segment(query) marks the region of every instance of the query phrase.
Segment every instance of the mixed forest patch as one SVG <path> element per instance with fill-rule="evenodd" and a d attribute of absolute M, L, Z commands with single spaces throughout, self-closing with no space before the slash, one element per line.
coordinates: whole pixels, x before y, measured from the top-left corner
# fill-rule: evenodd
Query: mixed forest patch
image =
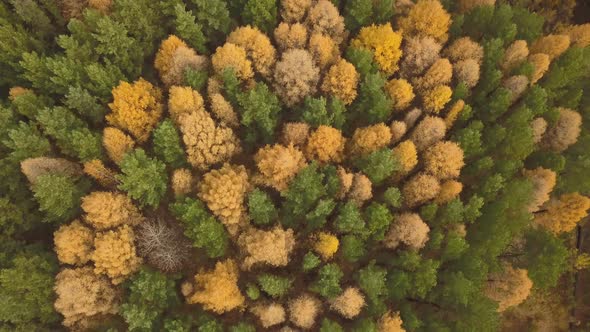
<path fill-rule="evenodd" d="M 588 328 L 590 301 L 584 293 L 590 256 L 584 228 L 590 204 L 590 24 L 572 25 L 574 1 L 480 0 L 7 0 L 0 2 L 0 175 L 0 331 L 47 331 L 51 330 L 248 332 L 255 331 L 456 331 L 581 330 Z"/>

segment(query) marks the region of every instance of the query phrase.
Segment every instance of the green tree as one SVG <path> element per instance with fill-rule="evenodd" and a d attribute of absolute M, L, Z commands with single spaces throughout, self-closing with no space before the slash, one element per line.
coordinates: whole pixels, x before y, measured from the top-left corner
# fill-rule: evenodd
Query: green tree
<path fill-rule="evenodd" d="M 400 169 L 400 163 L 389 148 L 383 148 L 354 160 L 354 165 L 370 179 L 373 184 L 378 185 L 391 176 L 396 171 Z"/>
<path fill-rule="evenodd" d="M 215 45 L 224 40 L 226 35 L 230 32 L 232 25 L 228 9 L 225 1 L 221 0 L 190 0 L 196 7 L 193 13 L 196 17 L 196 23 L 202 27 L 202 30 L 208 41 Z"/>
<path fill-rule="evenodd" d="M 90 188 L 90 183 L 83 179 L 78 182 L 66 175 L 54 174 L 45 174 L 37 177 L 36 181 L 31 187 L 33 194 L 39 205 L 40 210 L 44 212 L 47 217 L 47 221 L 57 221 L 61 222 L 66 221 L 76 216 L 80 210 L 80 203 L 81 199 Z"/>
<path fill-rule="evenodd" d="M 173 168 L 179 168 L 187 164 L 184 150 L 181 144 L 179 133 L 170 119 L 166 119 L 160 123 L 153 133 L 153 147 L 156 157 L 164 162 Z"/>
<path fill-rule="evenodd" d="M 343 258 L 347 261 L 353 263 L 357 262 L 367 254 L 366 243 L 359 237 L 355 235 L 346 235 L 340 239 L 340 247 L 339 251 Z"/>
<path fill-rule="evenodd" d="M 208 50 L 206 46 L 207 41 L 201 25 L 196 23 L 196 18 L 184 5 L 179 3 L 174 7 L 175 15 L 175 24 L 176 34 L 192 48 L 203 54 L 207 54 Z"/>
<path fill-rule="evenodd" d="M 525 236 L 525 245 L 522 259 L 524 267 L 528 270 L 528 276 L 533 282 L 534 286 L 543 289 L 554 287 L 557 283 L 560 276 L 567 270 L 570 254 L 563 240 L 548 232 L 542 229 L 531 229 Z"/>
<path fill-rule="evenodd" d="M 389 118 L 393 110 L 393 102 L 383 88 L 386 82 L 385 78 L 380 73 L 376 73 L 372 74 L 367 74 L 361 81 L 358 92 L 358 96 L 352 106 L 352 119 L 349 119 L 349 122 L 359 126 L 375 124 L 381 122 L 386 122 Z"/>
<path fill-rule="evenodd" d="M 249 214 L 255 224 L 262 225 L 268 225 L 272 223 L 276 220 L 278 216 L 278 212 L 275 207 L 271 199 L 267 193 L 257 188 L 256 188 L 248 194 L 248 208 Z"/>
<path fill-rule="evenodd" d="M 335 219 L 334 218 L 333 226 L 336 231 L 340 233 L 363 233 L 366 229 L 366 225 L 360 210 L 354 202 L 349 201 L 339 207 L 338 213 Z"/>
<path fill-rule="evenodd" d="M 274 298 L 278 298 L 283 296 L 287 294 L 292 287 L 293 279 L 276 275 L 270 274 L 265 273 L 258 276 L 257 280 L 260 286 L 261 290 L 270 296 Z"/>
<path fill-rule="evenodd" d="M 383 198 L 382 199 L 390 208 L 395 209 L 400 208 L 403 200 L 401 192 L 397 187 L 388 187 L 383 194 Z"/>
<path fill-rule="evenodd" d="M 302 268 L 304 272 L 308 272 L 314 269 L 321 264 L 321 260 L 318 256 L 311 252 L 309 252 L 304 255 L 302 264 Z"/>
<path fill-rule="evenodd" d="M 121 171 L 124 174 L 117 175 L 117 179 L 121 182 L 119 189 L 126 191 L 130 197 L 139 201 L 144 206 L 157 207 L 166 192 L 168 180 L 165 164 L 157 159 L 148 157 L 143 149 L 139 148 L 126 154 L 120 165 Z"/>
<path fill-rule="evenodd" d="M 317 277 L 314 282 L 310 285 L 309 289 L 313 292 L 317 293 L 324 297 L 328 299 L 332 299 L 339 295 L 342 291 L 340 284 L 340 281 L 344 275 L 340 268 L 335 263 L 330 263 L 323 266 L 319 269 Z"/>
<path fill-rule="evenodd" d="M 244 141 L 250 144 L 266 144 L 274 141 L 274 133 L 278 122 L 281 109 L 278 98 L 271 92 L 266 84 L 262 83 L 257 83 L 255 87 L 247 92 L 238 94 L 237 99 L 239 106 L 238 110 L 241 117 L 241 122 L 246 128 L 244 135 L 243 134 Z"/>
<path fill-rule="evenodd" d="M 324 318 L 321 323 L 319 332 L 344 332 L 344 331 L 340 324 L 331 320 Z"/>
<path fill-rule="evenodd" d="M 344 15 L 347 28 L 353 30 L 357 30 L 364 26 L 367 26 L 373 24 L 379 24 L 388 22 L 394 14 L 394 5 L 392 0 L 351 0 L 346 2 L 344 9 Z"/>
<path fill-rule="evenodd" d="M 369 301 L 369 311 L 373 313 L 380 314 L 384 313 L 386 309 L 384 302 L 384 298 L 387 294 L 386 282 L 387 280 L 387 270 L 384 268 L 375 264 L 375 261 L 371 261 L 367 266 L 359 270 L 356 275 L 356 279 L 358 282 L 360 288 L 367 297 Z"/>
<path fill-rule="evenodd" d="M 367 229 L 372 239 L 376 241 L 380 241 L 384 239 L 385 233 L 388 229 L 393 219 L 393 216 L 389 210 L 385 205 L 373 202 L 368 206 L 367 206 L 364 212 L 364 217 L 367 222 Z"/>
<path fill-rule="evenodd" d="M 253 25 L 269 35 L 273 31 L 277 24 L 277 0 L 247 0 L 247 1 L 243 9 L 242 16 L 244 23 Z"/>
<path fill-rule="evenodd" d="M 165 310 L 180 303 L 176 290 L 175 281 L 160 272 L 147 269 L 143 269 L 131 278 L 128 288 L 129 292 L 125 302 L 121 306 L 120 313 L 128 325 L 129 330 L 136 331 L 151 331 L 157 326 L 158 322 Z"/>
<path fill-rule="evenodd" d="M 183 225 L 184 229 L 184 233 L 193 243 L 194 247 L 203 249 L 209 258 L 216 258 L 224 256 L 229 244 L 228 236 L 224 226 L 208 212 L 204 204 L 199 200 L 187 197 L 182 200 L 171 205 L 170 210 Z"/>

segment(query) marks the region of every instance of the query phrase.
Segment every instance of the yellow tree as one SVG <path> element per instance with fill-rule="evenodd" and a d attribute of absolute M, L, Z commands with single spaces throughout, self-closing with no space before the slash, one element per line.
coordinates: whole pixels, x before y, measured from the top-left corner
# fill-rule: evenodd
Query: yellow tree
<path fill-rule="evenodd" d="M 54 234 L 55 251 L 60 262 L 63 263 L 73 265 L 82 265 L 89 262 L 93 246 L 94 233 L 91 229 L 85 226 L 79 221 L 79 220 L 75 220 L 70 224 L 61 226 Z"/>
<path fill-rule="evenodd" d="M 243 48 L 246 52 L 247 56 L 254 66 L 255 70 L 263 76 L 268 78 L 272 74 L 271 70 L 276 60 L 276 51 L 269 38 L 257 28 L 249 26 L 240 27 L 233 31 L 227 38 L 227 42 L 231 43 Z"/>
<path fill-rule="evenodd" d="M 105 274 L 111 279 L 112 283 L 116 285 L 122 282 L 139 269 L 142 263 L 142 259 L 137 256 L 136 250 L 134 242 L 135 238 L 133 230 L 127 225 L 123 225 L 117 229 L 99 233 L 96 236 L 94 242 L 94 250 L 91 255 L 91 258 L 94 263 L 94 272 L 97 274 Z"/>
<path fill-rule="evenodd" d="M 101 160 L 96 159 L 84 163 L 84 173 L 88 175 L 98 182 L 102 186 L 106 188 L 112 189 L 116 189 L 119 184 L 119 182 L 116 177 L 117 173 L 113 170 L 105 166 Z"/>
<path fill-rule="evenodd" d="M 129 136 L 120 130 L 116 128 L 112 127 L 106 127 L 103 131 L 103 145 L 110 159 L 117 164 L 121 162 L 126 153 L 130 152 L 135 147 L 135 141 Z"/>
<path fill-rule="evenodd" d="M 536 214 L 534 221 L 538 224 L 557 234 L 564 232 L 568 232 L 573 230 L 581 219 L 587 216 L 587 210 L 590 209 L 590 198 L 583 196 L 578 193 L 568 193 L 560 196 L 559 199 L 552 199 L 544 206 L 542 211 Z"/>
<path fill-rule="evenodd" d="M 308 37 L 308 33 L 307 29 L 304 24 L 298 23 L 290 24 L 283 22 L 281 22 L 274 31 L 274 38 L 280 50 L 285 50 L 293 48 L 305 48 L 307 41 Z"/>
<path fill-rule="evenodd" d="M 534 42 L 530 47 L 530 54 L 543 53 L 549 55 L 549 60 L 552 61 L 558 57 L 562 54 L 569 48 L 570 44 L 570 37 L 567 35 L 556 35 L 552 34 L 545 36 L 541 37 Z"/>
<path fill-rule="evenodd" d="M 286 147 L 279 144 L 271 145 L 267 145 L 259 150 L 254 157 L 257 168 L 259 172 L 254 181 L 263 185 L 274 188 L 279 191 L 283 191 L 287 188 L 289 183 L 295 176 L 306 164 L 303 154 L 300 150 L 292 145 Z"/>
<path fill-rule="evenodd" d="M 533 188 L 532 199 L 529 206 L 529 211 L 534 212 L 538 211 L 544 203 L 550 199 L 550 195 L 552 191 L 556 184 L 557 174 L 552 170 L 539 167 L 532 170 L 524 170 L 524 174 L 533 184 Z"/>
<path fill-rule="evenodd" d="M 407 140 L 398 144 L 392 151 L 393 155 L 397 158 L 401 166 L 400 175 L 405 175 L 409 173 L 418 163 L 418 159 L 416 147 L 412 141 Z"/>
<path fill-rule="evenodd" d="M 308 48 L 314 59 L 322 70 L 338 61 L 340 57 L 340 51 L 337 43 L 332 39 L 328 36 L 321 34 L 316 33 L 311 36 L 309 42 Z"/>
<path fill-rule="evenodd" d="M 449 86 L 445 85 L 439 85 L 424 92 L 423 99 L 423 105 L 426 110 L 431 113 L 436 113 L 440 112 L 451 99 L 452 95 L 452 90 Z"/>
<path fill-rule="evenodd" d="M 327 35 L 339 45 L 345 38 L 347 33 L 345 29 L 344 18 L 340 15 L 338 10 L 330 0 L 319 0 L 309 9 L 306 21 L 311 35 L 317 33 Z"/>
<path fill-rule="evenodd" d="M 290 301 L 288 308 L 290 317 L 290 320 L 294 325 L 303 329 L 308 329 L 312 328 L 315 322 L 316 318 L 319 314 L 321 310 L 321 302 L 316 298 L 308 294 L 304 294 Z"/>
<path fill-rule="evenodd" d="M 451 16 L 446 11 L 438 0 L 419 0 L 410 10 L 407 16 L 400 19 L 399 24 L 404 33 L 408 35 L 426 36 L 430 36 L 434 38 L 440 43 L 446 42 L 448 38 L 448 30 L 451 23 Z"/>
<path fill-rule="evenodd" d="M 392 79 L 384 86 L 385 90 L 389 95 L 394 102 L 394 110 L 399 111 L 403 110 L 409 106 L 415 96 L 412 85 L 408 81 L 404 79 Z"/>
<path fill-rule="evenodd" d="M 187 303 L 192 304 L 197 303 L 203 305 L 204 309 L 220 314 L 224 313 L 243 306 L 245 299 L 237 285 L 238 281 L 239 273 L 237 265 L 233 260 L 229 259 L 224 261 L 220 261 L 216 263 L 214 270 L 210 271 L 203 270 L 196 274 L 194 280 L 194 284 L 190 283 L 183 284 L 182 291 L 186 297 Z"/>
<path fill-rule="evenodd" d="M 408 180 L 404 185 L 402 192 L 405 206 L 406 205 L 410 208 L 414 208 L 423 204 L 437 197 L 440 191 L 440 184 L 437 178 L 428 174 L 423 173 L 419 173 Z"/>
<path fill-rule="evenodd" d="M 120 226 L 125 224 L 130 225 L 136 225 L 143 221 L 143 218 L 138 210 L 134 205 L 129 197 L 124 194 L 111 192 L 93 192 L 82 198 L 81 208 L 86 213 L 85 218 L 88 223 L 98 230 L 102 230 Z"/>
<path fill-rule="evenodd" d="M 463 151 L 457 143 L 449 141 L 443 141 L 435 144 L 426 150 L 423 155 L 425 168 L 426 172 L 442 180 L 458 177 L 461 169 L 464 165 L 463 157 L 464 157 Z"/>
<path fill-rule="evenodd" d="M 328 260 L 333 257 L 333 256 L 337 251 L 339 247 L 339 241 L 337 237 L 332 234 L 324 232 L 319 232 L 314 238 L 314 243 L 313 248 L 324 260 Z"/>
<path fill-rule="evenodd" d="M 289 23 L 301 21 L 304 17 L 307 11 L 311 7 L 312 1 L 310 0 L 284 0 L 280 1 L 281 5 L 281 15 L 284 21 Z"/>
<path fill-rule="evenodd" d="M 342 161 L 345 147 L 346 140 L 343 136 L 340 130 L 332 127 L 321 125 L 310 135 L 306 146 L 305 147 L 305 153 L 308 159 L 317 160 L 323 163 L 330 162 L 334 162 L 338 163 Z"/>
<path fill-rule="evenodd" d="M 355 99 L 357 95 L 357 87 L 359 79 L 359 75 L 353 65 L 345 60 L 343 58 L 331 67 L 325 76 L 321 88 L 324 93 L 337 97 L 347 105 L 351 104 Z"/>
<path fill-rule="evenodd" d="M 204 111 L 204 102 L 203 98 L 199 92 L 189 87 L 173 86 L 169 89 L 168 110 L 172 119 L 177 123 L 180 121 L 180 117 L 184 114 L 189 114 L 198 111 Z"/>
<path fill-rule="evenodd" d="M 522 303 L 530 294 L 533 284 L 528 275 L 528 271 L 524 269 L 515 268 L 509 264 L 504 263 L 502 271 L 493 273 L 488 276 L 488 281 L 484 289 L 486 296 L 495 301 L 498 302 L 498 311 L 503 312 L 508 308 Z"/>
<path fill-rule="evenodd" d="M 399 312 L 388 311 L 388 312 L 382 315 L 378 322 L 378 332 L 403 332 L 407 331 L 402 327 L 403 322 L 400 316 Z"/>
<path fill-rule="evenodd" d="M 106 116 L 107 122 L 112 125 L 128 132 L 133 136 L 141 143 L 146 141 L 154 127 L 158 123 L 163 112 L 163 106 L 161 102 L 162 95 L 159 89 L 155 87 L 144 79 L 140 78 L 139 80 L 131 84 L 127 82 L 122 82 L 112 90 L 113 98 L 113 102 L 108 105 L 112 112 Z"/>
<path fill-rule="evenodd" d="M 238 239 L 238 244 L 242 253 L 245 257 L 242 264 L 244 268 L 248 270 L 255 265 L 269 265 L 275 267 L 280 267 L 285 266 L 289 263 L 290 257 L 289 257 L 295 246 L 295 239 L 293 230 L 289 229 L 285 230 L 278 226 L 273 229 L 268 231 L 251 228 L 241 234 Z"/>
<path fill-rule="evenodd" d="M 378 123 L 378 124 L 366 127 L 358 128 L 355 131 L 349 143 L 348 149 L 350 157 L 361 155 L 365 155 L 387 146 L 390 142 L 392 138 L 390 128 L 383 123 Z"/>
<path fill-rule="evenodd" d="M 246 50 L 242 47 L 229 42 L 217 48 L 211 59 L 213 68 L 216 74 L 220 75 L 228 68 L 232 68 L 239 79 L 243 80 L 247 80 L 253 77 L 254 73 L 252 67 L 252 62 L 248 60 Z"/>
<path fill-rule="evenodd" d="M 395 73 L 398 69 L 398 63 L 402 55 L 401 47 L 402 36 L 399 32 L 394 32 L 390 23 L 381 25 L 374 25 L 362 28 L 356 38 L 350 43 L 354 47 L 358 47 L 365 48 L 371 51 L 373 54 L 375 62 L 379 65 L 380 70 L 384 72 L 388 75 Z"/>
<path fill-rule="evenodd" d="M 362 309 L 366 305 L 365 300 L 363 295 L 357 288 L 353 287 L 348 287 L 343 293 L 334 299 L 330 301 L 330 309 L 335 311 L 343 317 L 347 319 L 351 319 L 359 315 Z"/>

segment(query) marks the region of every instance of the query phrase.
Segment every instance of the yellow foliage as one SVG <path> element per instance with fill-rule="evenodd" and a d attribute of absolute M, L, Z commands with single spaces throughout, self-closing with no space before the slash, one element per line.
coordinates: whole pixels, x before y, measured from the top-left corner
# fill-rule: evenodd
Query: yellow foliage
<path fill-rule="evenodd" d="M 394 110 L 399 111 L 403 110 L 408 107 L 411 103 L 415 96 L 412 85 L 408 81 L 404 79 L 393 79 L 387 82 L 384 88 L 394 102 Z"/>
<path fill-rule="evenodd" d="M 82 265 L 89 262 L 93 246 L 94 233 L 91 229 L 85 226 L 78 220 L 74 220 L 70 225 L 62 225 L 54 234 L 55 251 L 61 263 L 73 265 Z"/>
<path fill-rule="evenodd" d="M 379 320 L 378 325 L 378 332 L 403 332 L 407 331 L 402 327 L 403 322 L 400 316 L 399 312 L 395 312 L 389 311 L 382 316 Z"/>
<path fill-rule="evenodd" d="M 360 291 L 356 288 L 352 287 L 348 287 L 343 293 L 334 299 L 330 303 L 330 309 L 335 311 L 345 318 L 347 319 L 351 319 L 359 315 L 362 309 L 365 305 L 364 297 Z"/>
<path fill-rule="evenodd" d="M 319 34 L 314 34 L 310 37 L 309 44 L 309 50 L 317 64 L 322 69 L 326 67 L 335 63 L 340 57 L 340 51 L 337 43 L 329 37 L 325 35 Z"/>
<path fill-rule="evenodd" d="M 281 6 L 281 15 L 284 21 L 288 22 L 292 22 L 301 21 L 305 15 L 307 11 L 311 6 L 312 0 L 280 0 Z"/>
<path fill-rule="evenodd" d="M 13 86 L 15 87 L 11 87 L 9 90 L 8 96 L 9 100 L 13 101 L 18 97 L 25 94 L 32 93 L 33 93 L 32 90 L 19 86 Z"/>
<path fill-rule="evenodd" d="M 557 175 L 554 171 L 540 167 L 532 170 L 524 170 L 524 175 L 532 182 L 533 186 L 533 190 L 530 204 L 529 205 L 529 211 L 534 212 L 538 211 L 545 202 L 549 201 L 550 195 L 556 184 Z"/>
<path fill-rule="evenodd" d="M 192 166 L 201 170 L 206 170 L 212 165 L 221 162 L 228 161 L 232 156 L 240 151 L 240 144 L 232 129 L 224 126 L 218 126 L 210 115 L 204 109 L 199 110 L 184 114 L 179 119 L 179 127 L 181 132 L 187 155 L 187 160 Z"/>
<path fill-rule="evenodd" d="M 158 51 L 155 58 L 154 66 L 159 73 L 161 77 L 165 76 L 171 68 L 174 55 L 177 49 L 183 47 L 188 48 L 187 44 L 175 35 L 171 35 L 162 42 Z"/>
<path fill-rule="evenodd" d="M 243 268 L 248 270 L 255 265 L 269 265 L 275 267 L 279 267 L 286 266 L 289 262 L 289 256 L 293 250 L 295 245 L 295 237 L 292 229 L 283 230 L 279 225 L 271 230 L 267 231 L 251 228 L 239 235 L 238 244 L 242 253 L 245 257 L 242 264 Z"/>
<path fill-rule="evenodd" d="M 286 147 L 279 144 L 267 145 L 259 150 L 254 157 L 254 159 L 260 175 L 257 179 L 261 184 L 272 187 L 279 191 L 283 191 L 287 188 L 289 183 L 302 168 L 306 166 L 305 159 L 302 152 L 297 148 L 292 145 Z"/>
<path fill-rule="evenodd" d="M 117 173 L 113 170 L 105 166 L 101 160 L 96 159 L 84 163 L 84 173 L 85 173 L 94 179 L 102 186 L 106 188 L 113 189 L 117 188 L 119 182 L 116 178 Z"/>
<path fill-rule="evenodd" d="M 357 87 L 359 79 L 359 75 L 353 65 L 342 58 L 335 64 L 331 66 L 323 81 L 321 88 L 324 93 L 335 96 L 347 105 L 351 104 L 357 96 Z"/>
<path fill-rule="evenodd" d="M 315 239 L 314 244 L 314 249 L 324 260 L 328 260 L 333 257 L 333 256 L 337 251 L 339 247 L 339 241 L 337 237 L 332 234 L 324 232 L 320 232 Z"/>
<path fill-rule="evenodd" d="M 531 291 L 533 284 L 528 275 L 528 271 L 524 269 L 515 268 L 507 263 L 504 263 L 503 271 L 490 274 L 488 277 L 488 281 L 484 289 L 485 295 L 494 301 L 498 302 L 498 312 L 504 312 L 507 308 L 518 305 L 526 300 Z"/>
<path fill-rule="evenodd" d="M 231 165 L 226 163 L 219 170 L 212 170 L 204 175 L 202 180 L 199 184 L 198 191 L 199 198 L 204 201 L 212 212 L 216 216 L 227 226 L 232 226 L 238 224 L 243 216 L 244 210 L 244 198 L 249 187 L 248 179 L 248 175 L 244 166 L 240 165 Z"/>
<path fill-rule="evenodd" d="M 281 22 L 274 31 L 274 37 L 279 49 L 284 50 L 294 48 L 304 48 L 307 42 L 308 33 L 307 29 L 304 25 L 300 23 L 288 24 L 284 22 Z"/>
<path fill-rule="evenodd" d="M 247 55 L 254 65 L 254 67 L 263 77 L 270 77 L 271 73 L 271 69 L 276 60 L 276 51 L 269 38 L 257 28 L 249 26 L 240 27 L 233 31 L 227 38 L 227 42 L 231 43 L 243 48 L 246 52 Z"/>
<path fill-rule="evenodd" d="M 439 85 L 426 92 L 423 98 L 423 103 L 424 107 L 428 112 L 432 113 L 436 113 L 440 112 L 451 99 L 452 95 L 452 90 L 449 86 L 443 85 Z"/>
<path fill-rule="evenodd" d="M 457 143 L 450 141 L 443 141 L 435 144 L 427 149 L 423 156 L 426 173 L 427 172 L 441 180 L 449 179 L 458 177 L 461 169 L 464 165 L 464 154 L 462 149 Z"/>
<path fill-rule="evenodd" d="M 546 36 L 541 37 L 534 42 L 530 47 L 530 54 L 543 53 L 549 55 L 549 60 L 552 61 L 558 57 L 568 49 L 570 45 L 570 37 L 567 35 L 555 35 L 551 34 Z"/>
<path fill-rule="evenodd" d="M 535 215 L 534 222 L 546 228 L 550 231 L 556 234 L 573 230 L 581 219 L 587 216 L 587 210 L 590 209 L 590 198 L 583 196 L 578 193 L 568 193 L 560 196 L 559 199 L 553 199 L 544 206 L 544 211 Z"/>
<path fill-rule="evenodd" d="M 338 166 L 337 172 L 340 184 L 340 190 L 337 196 L 340 200 L 344 198 L 351 188 L 353 182 L 354 174 L 347 172 L 342 166 Z"/>
<path fill-rule="evenodd" d="M 373 53 L 374 59 L 379 66 L 380 70 L 384 72 L 388 75 L 395 73 L 398 69 L 398 63 L 402 55 L 402 52 L 400 48 L 402 37 L 401 33 L 395 32 L 393 30 L 390 23 L 380 25 L 372 25 L 361 29 L 356 39 L 352 40 L 351 45 L 354 47 L 362 47 L 368 49 Z"/>
<path fill-rule="evenodd" d="M 125 224 L 130 225 L 136 225 L 144 220 L 138 209 L 133 204 L 130 198 L 124 194 L 111 192 L 93 192 L 82 198 L 81 208 L 86 213 L 85 220 L 98 230 L 102 230 L 120 226 Z"/>
<path fill-rule="evenodd" d="M 405 122 L 399 121 L 392 121 L 390 125 L 390 129 L 392 136 L 392 138 L 391 143 L 394 144 L 398 142 L 406 134 L 407 130 L 407 126 Z"/>
<path fill-rule="evenodd" d="M 239 272 L 236 264 L 232 259 L 227 260 L 217 262 L 213 271 L 205 271 L 203 270 L 196 274 L 195 278 L 194 293 L 187 296 L 187 302 L 190 304 L 198 303 L 203 305 L 204 309 L 220 314 L 244 306 L 245 299 L 237 285 L 238 282 Z"/>
<path fill-rule="evenodd" d="M 181 115 L 191 113 L 197 111 L 204 111 L 204 100 L 199 92 L 189 87 L 173 86 L 169 89 L 168 110 L 172 119 L 177 123 L 179 122 Z"/>
<path fill-rule="evenodd" d="M 214 71 L 220 76 L 226 68 L 233 68 L 234 71 L 237 77 L 242 80 L 247 80 L 253 77 L 254 73 L 253 73 L 251 61 L 247 59 L 247 54 L 244 48 L 228 42 L 222 46 L 217 48 L 211 59 Z"/>
<path fill-rule="evenodd" d="M 289 304 L 290 321 L 295 325 L 303 329 L 308 329 L 312 328 L 314 324 L 317 317 L 321 310 L 321 303 L 318 299 L 307 294 L 304 294 L 293 300 Z"/>
<path fill-rule="evenodd" d="M 527 43 L 525 40 L 516 40 L 507 48 L 505 52 L 502 60 L 500 65 L 505 74 L 514 68 L 524 61 L 525 61 L 529 54 L 529 51 Z"/>
<path fill-rule="evenodd" d="M 392 138 L 390 128 L 383 123 L 378 123 L 378 124 L 366 127 L 358 128 L 355 131 L 349 143 L 349 152 L 350 156 L 366 155 L 389 145 Z"/>
<path fill-rule="evenodd" d="M 162 95 L 160 90 L 141 78 L 132 84 L 126 82 L 122 82 L 112 90 L 113 98 L 113 102 L 108 105 L 113 112 L 106 116 L 106 120 L 110 124 L 128 132 L 132 135 L 141 143 L 146 141 L 154 127 L 158 123 L 163 111 L 163 106 L 161 102 Z"/>
<path fill-rule="evenodd" d="M 124 225 L 114 230 L 111 230 L 97 234 L 94 241 L 94 250 L 91 255 L 91 258 L 94 262 L 94 272 L 97 274 L 105 274 L 111 279 L 112 283 L 116 285 L 122 282 L 139 269 L 142 263 L 142 259 L 137 256 L 134 241 L 135 237 L 132 229 L 128 225 Z"/>
<path fill-rule="evenodd" d="M 281 304 L 272 302 L 267 305 L 255 305 L 251 310 L 253 314 L 259 318 L 261 324 L 264 328 L 268 328 L 282 323 L 285 321 L 286 317 L 285 309 Z"/>
<path fill-rule="evenodd" d="M 534 66 L 534 70 L 531 76 L 531 84 L 534 84 L 543 77 L 546 72 L 549 68 L 551 62 L 549 56 L 543 53 L 536 53 L 538 54 L 533 54 L 529 56 L 528 61 Z"/>
<path fill-rule="evenodd" d="M 468 37 L 462 37 L 457 39 L 444 51 L 444 55 L 450 59 L 454 63 L 470 59 L 474 60 L 480 65 L 484 54 L 483 47 L 476 42 L 472 40 Z"/>
<path fill-rule="evenodd" d="M 168 66 L 167 72 L 162 74 L 161 77 L 162 82 L 167 86 L 176 85 L 181 85 L 185 84 L 185 73 L 188 68 L 196 71 L 203 70 L 207 70 L 209 59 L 205 56 L 197 55 L 196 50 L 182 46 L 174 51 L 171 62 Z"/>
<path fill-rule="evenodd" d="M 590 23 L 579 25 L 575 25 L 567 27 L 564 32 L 568 34 L 570 38 L 572 45 L 578 47 L 582 48 L 587 47 L 590 43 Z"/>
<path fill-rule="evenodd" d="M 414 84 L 419 92 L 423 94 L 434 87 L 447 84 L 451 82 L 453 71 L 453 67 L 448 59 L 442 58 L 435 61 L 433 65 L 427 70 L 423 77 L 416 79 Z"/>
<path fill-rule="evenodd" d="M 418 163 L 417 151 L 415 146 L 413 142 L 409 140 L 406 140 L 397 145 L 392 151 L 393 154 L 399 162 L 401 167 L 400 173 L 404 174 L 408 174 Z"/>
<path fill-rule="evenodd" d="M 465 106 L 465 102 L 461 99 L 457 101 L 456 101 L 447 113 L 447 114 L 444 120 L 447 128 L 451 128 L 460 113 L 464 108 Z"/>
<path fill-rule="evenodd" d="M 192 192 L 194 188 L 195 180 L 190 170 L 184 168 L 174 170 L 171 180 L 171 186 L 175 196 L 181 196 L 186 195 Z"/>
<path fill-rule="evenodd" d="M 56 298 L 54 306 L 57 312 L 64 316 L 63 325 L 74 330 L 85 330 L 90 320 L 94 316 L 99 317 L 110 314 L 116 314 L 118 311 L 118 305 L 117 301 L 119 297 L 118 292 L 108 280 L 102 276 L 97 275 L 93 272 L 92 267 L 83 267 L 72 269 L 64 269 L 56 275 L 54 290 L 55 290 Z"/>
<path fill-rule="evenodd" d="M 110 159 L 118 165 L 123 159 L 126 153 L 130 152 L 135 146 L 135 141 L 129 136 L 120 130 L 116 128 L 112 127 L 106 127 L 103 131 L 103 145 Z"/>
<path fill-rule="evenodd" d="M 447 42 L 448 36 L 448 30 L 451 23 L 451 16 L 446 11 L 438 0 L 419 0 L 410 10 L 407 16 L 400 19 L 399 25 L 405 35 L 406 34 L 412 36 L 416 35 L 421 36 L 431 36 L 441 43 Z"/>
<path fill-rule="evenodd" d="M 234 110 L 231 104 L 219 93 L 214 93 L 216 94 L 210 95 L 211 111 L 221 123 L 233 128 L 239 126 L 239 121 L 238 116 Z"/>
<path fill-rule="evenodd" d="M 435 203 L 439 204 L 444 204 L 449 202 L 457 197 L 461 192 L 463 188 L 462 183 L 454 180 L 447 180 L 441 184 L 440 191 L 438 195 L 435 199 Z"/>
<path fill-rule="evenodd" d="M 330 0 L 318 0 L 310 9 L 307 16 L 307 23 L 311 35 L 317 33 L 326 35 L 333 39 L 338 44 L 342 43 L 346 35 L 344 20 L 344 18 L 340 15 L 338 10 Z"/>
<path fill-rule="evenodd" d="M 310 135 L 305 149 L 305 153 L 308 159 L 318 160 L 323 163 L 330 162 L 334 162 L 338 163 L 342 161 L 346 140 L 343 136 L 340 130 L 332 127 L 322 125 Z"/>

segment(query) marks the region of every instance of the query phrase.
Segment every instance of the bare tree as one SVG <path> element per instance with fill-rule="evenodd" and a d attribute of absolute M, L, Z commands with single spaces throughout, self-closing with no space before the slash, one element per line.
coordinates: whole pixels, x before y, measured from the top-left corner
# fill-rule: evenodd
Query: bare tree
<path fill-rule="evenodd" d="M 167 224 L 161 220 L 147 220 L 139 225 L 137 229 L 137 246 L 140 256 L 144 257 L 149 264 L 165 272 L 174 272 L 179 271 L 188 260 L 190 253 L 190 244 L 180 230 Z"/>

